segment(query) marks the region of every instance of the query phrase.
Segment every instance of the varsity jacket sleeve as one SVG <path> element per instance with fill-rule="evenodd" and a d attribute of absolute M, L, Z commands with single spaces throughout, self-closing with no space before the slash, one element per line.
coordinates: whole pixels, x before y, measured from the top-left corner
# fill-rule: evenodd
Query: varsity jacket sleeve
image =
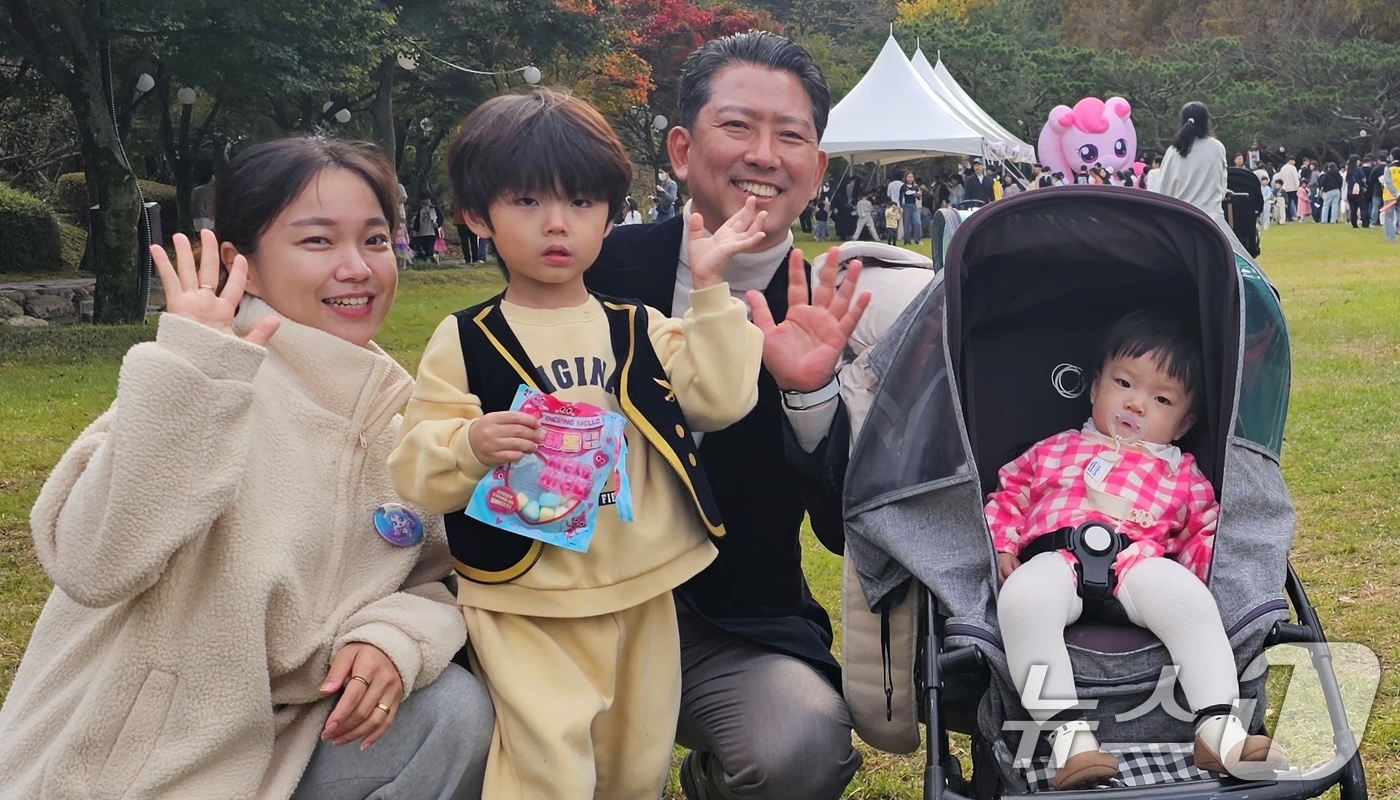
<path fill-rule="evenodd" d="M 648 335 L 684 414 L 692 430 L 701 432 L 721 430 L 746 416 L 757 402 L 757 384 L 762 354 L 762 333 L 748 320 L 745 304 L 730 295 L 727 282 L 690 293 L 691 307 L 682 319 L 669 318 L 655 309 L 648 309 Z"/>
<path fill-rule="evenodd" d="M 424 537 L 424 545 L 418 562 L 404 581 L 399 591 L 366 605 L 343 622 L 334 643 L 334 650 L 338 652 L 346 644 L 359 642 L 373 645 L 385 653 L 394 664 L 401 677 L 406 694 L 433 681 L 466 641 L 466 631 L 462 614 L 454 596 L 443 582 L 451 568 L 440 519 L 424 520 L 424 526 L 438 526 L 435 534 Z"/>
<path fill-rule="evenodd" d="M 436 329 L 421 359 L 416 384 L 406 408 L 396 445 L 389 459 L 389 469 L 396 491 L 404 498 L 434 513 L 445 513 L 465 507 L 478 482 L 490 469 L 478 460 L 469 443 L 468 432 L 472 423 L 483 415 L 479 398 L 467 390 L 466 371 L 455 317 L 449 316 Z"/>
<path fill-rule="evenodd" d="M 80 435 L 52 472 L 33 507 L 31 522 L 36 554 L 56 586 L 85 607 L 106 607 L 136 596 L 156 583 L 172 555 L 181 547 L 204 536 L 235 499 L 244 474 L 251 425 L 252 381 L 266 353 L 265 348 L 172 314 L 162 314 L 155 341 L 134 345 L 122 361 L 116 397 L 109 409 Z"/>

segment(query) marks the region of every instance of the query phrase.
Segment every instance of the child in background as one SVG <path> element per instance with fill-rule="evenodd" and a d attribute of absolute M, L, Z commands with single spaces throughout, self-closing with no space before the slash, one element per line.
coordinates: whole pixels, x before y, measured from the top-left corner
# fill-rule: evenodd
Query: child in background
<path fill-rule="evenodd" d="M 902 217 L 901 210 L 891 202 L 886 202 L 884 206 L 885 240 L 889 245 L 896 245 Z"/>
<path fill-rule="evenodd" d="M 1275 222 L 1279 225 L 1285 224 L 1287 216 L 1287 198 L 1283 185 L 1283 180 L 1274 180 L 1273 192 L 1274 202 L 1273 213 Z"/>
<path fill-rule="evenodd" d="M 1311 188 L 1308 183 L 1303 182 L 1298 190 L 1296 194 L 1297 201 L 1297 221 L 1301 222 L 1312 215 Z"/>
<path fill-rule="evenodd" d="M 824 198 L 820 198 L 818 202 L 817 207 L 814 213 L 815 225 L 815 239 L 818 241 L 824 241 L 828 239 L 828 222 L 830 214 L 828 201 Z"/>
<path fill-rule="evenodd" d="M 1064 716 L 1079 703 L 1063 631 L 1082 615 L 1085 602 L 1076 587 L 1076 557 L 1066 550 L 1067 531 L 1088 522 L 1102 522 L 1118 540 L 1113 592 L 1134 624 L 1149 629 L 1165 644 L 1179 670 L 1180 687 L 1196 717 L 1195 762 L 1200 769 L 1258 778 L 1285 766 L 1281 753 L 1268 737 L 1248 734 L 1238 714 L 1239 686 L 1234 656 L 1214 599 L 1206 584 L 1219 511 L 1213 487 L 1190 455 L 1171 445 L 1192 427 L 1203 404 L 1203 366 L 1198 342 L 1185 323 L 1154 311 L 1136 311 L 1115 322 L 1106 333 L 1090 392 L 1092 414 L 1081 430 L 1065 431 L 1037 444 L 1001 470 L 998 490 L 989 496 L 985 510 L 1003 582 L 996 607 L 1011 675 L 1027 711 L 1040 724 L 1062 723 L 1051 732 L 1055 791 L 1091 785 L 1118 774 L 1117 757 L 1101 749 L 1089 723 Z M 1038 696 L 1026 697 L 1033 672 L 1045 666 Z"/>
<path fill-rule="evenodd" d="M 712 495 L 697 459 L 696 431 L 718 430 L 742 418 L 755 405 L 763 337 L 722 278 L 729 258 L 762 240 L 765 215 L 753 201 L 707 238 L 700 214 L 691 215 L 688 246 L 694 286 L 684 321 L 633 302 L 601 298 L 586 291 L 582 274 L 595 260 L 632 181 L 626 152 L 603 117 L 583 100 L 549 89 L 492 98 L 467 117 L 449 151 L 448 170 L 453 192 L 474 232 L 491 238 L 508 281 L 504 294 L 444 319 L 426 348 L 389 469 L 402 496 L 444 516 L 476 673 L 490 691 L 497 717 L 482 797 L 656 799 L 666 784 L 680 702 L 679 636 L 672 589 L 699 573 L 716 555 L 709 537 L 724 535 Z M 633 522 L 623 523 L 612 491 L 602 492 L 588 552 L 576 552 L 480 522 L 462 513 L 479 482 L 494 470 L 536 452 L 544 436 L 537 418 L 509 409 L 522 383 L 571 403 L 586 403 L 624 415 Z"/>
<path fill-rule="evenodd" d="M 1260 179 L 1261 187 L 1261 192 L 1263 199 L 1263 210 L 1260 215 L 1259 222 L 1260 227 L 1263 231 L 1269 229 L 1271 217 L 1273 216 L 1274 196 L 1273 190 L 1269 184 L 1267 177 Z"/>

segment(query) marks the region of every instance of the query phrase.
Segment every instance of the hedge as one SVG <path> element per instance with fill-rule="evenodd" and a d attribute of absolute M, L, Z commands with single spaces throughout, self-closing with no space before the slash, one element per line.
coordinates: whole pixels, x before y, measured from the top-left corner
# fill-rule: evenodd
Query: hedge
<path fill-rule="evenodd" d="M 146 180 L 138 180 L 137 184 L 146 202 L 155 202 L 160 205 L 162 230 L 167 240 L 172 233 L 177 232 L 178 216 L 176 187 L 170 185 Z M 60 210 L 75 214 L 81 223 L 86 223 L 89 204 L 84 173 L 65 173 L 58 178 L 56 189 Z"/>
<path fill-rule="evenodd" d="M 64 268 L 59 221 L 54 211 L 41 201 L 26 193 L 0 183 L 0 272 L 33 272 L 58 271 Z"/>

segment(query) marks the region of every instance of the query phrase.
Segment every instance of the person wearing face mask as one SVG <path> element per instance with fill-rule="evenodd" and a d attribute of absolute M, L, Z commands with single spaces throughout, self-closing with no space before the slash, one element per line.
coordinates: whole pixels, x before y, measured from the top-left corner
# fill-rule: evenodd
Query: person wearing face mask
<path fill-rule="evenodd" d="M 135 345 L 124 357 L 115 402 L 80 435 L 49 476 L 31 515 L 36 553 L 56 587 L 45 606 L 0 715 L 0 767 L 6 796 L 158 798 L 241 797 L 352 800 L 384 795 L 467 800 L 478 797 L 494 722 L 490 699 L 478 680 L 450 661 L 467 638 L 462 614 L 444 581 L 452 571 L 441 520 L 401 501 L 386 466 L 413 381 L 373 340 L 393 302 L 398 274 L 390 237 L 399 220 L 393 168 L 368 146 L 298 136 L 248 148 L 217 180 L 220 241 L 204 230 L 198 266 L 187 237 L 175 235 L 176 265 L 159 246 L 151 250 L 167 300 L 154 341 Z"/>
<path fill-rule="evenodd" d="M 656 206 L 655 221 L 660 222 L 675 216 L 679 194 L 677 182 L 671 178 L 665 170 L 660 170 L 657 174 L 656 196 L 655 200 Z"/>
<path fill-rule="evenodd" d="M 1195 763 L 1200 769 L 1246 777 L 1267 774 L 1283 766 L 1282 754 L 1267 736 L 1249 736 L 1235 706 L 1239 698 L 1235 660 L 1215 602 L 1206 585 L 1219 510 L 1212 486 L 1190 455 L 1171 445 L 1193 426 L 1202 403 L 1203 367 L 1197 339 L 1183 321 L 1146 309 L 1125 315 L 1109 328 L 1100 346 L 1101 358 L 1090 387 L 1091 416 L 1081 430 L 1068 430 L 1038 443 L 1001 470 L 998 489 L 988 497 L 985 510 L 1003 583 L 996 605 L 1010 672 L 1027 712 L 1040 724 L 1061 723 L 1050 732 L 1055 791 L 1088 786 L 1118 775 L 1117 758 L 1101 748 L 1088 723 L 1071 715 L 1079 700 L 1063 633 L 1092 601 L 1089 565 L 1075 577 L 1086 555 L 1073 553 L 1075 537 L 1097 535 L 1105 544 L 1098 551 L 1114 554 L 1107 589 L 1121 603 L 1131 622 L 1150 630 L 1169 648 L 1189 707 L 1196 715 Z M 1035 669 L 1045 667 L 1038 694 L 1027 695 Z"/>

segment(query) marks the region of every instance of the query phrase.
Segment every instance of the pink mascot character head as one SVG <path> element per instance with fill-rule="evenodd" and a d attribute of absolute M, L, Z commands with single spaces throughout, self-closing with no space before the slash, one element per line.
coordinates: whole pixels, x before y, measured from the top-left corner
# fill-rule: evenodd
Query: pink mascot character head
<path fill-rule="evenodd" d="M 1052 173 L 1061 172 L 1070 182 L 1082 167 L 1093 168 L 1097 163 L 1114 173 L 1129 169 L 1136 159 L 1137 139 L 1129 102 L 1121 97 L 1113 97 L 1106 101 L 1093 97 L 1084 97 L 1072 108 L 1062 105 L 1054 107 L 1041 131 L 1038 143 L 1038 156 Z"/>

